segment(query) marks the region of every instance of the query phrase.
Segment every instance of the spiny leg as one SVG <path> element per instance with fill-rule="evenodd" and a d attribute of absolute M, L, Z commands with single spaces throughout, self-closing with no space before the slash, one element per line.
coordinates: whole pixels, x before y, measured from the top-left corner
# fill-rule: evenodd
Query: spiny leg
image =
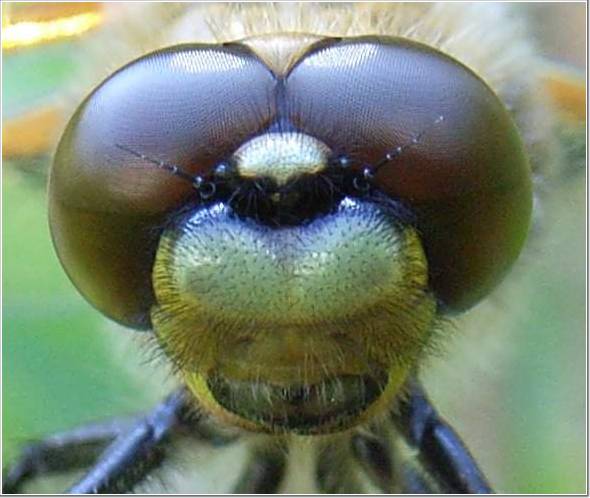
<path fill-rule="evenodd" d="M 185 420 L 189 420 L 189 409 L 187 396 L 184 389 L 180 389 L 167 398 L 144 417 L 140 418 L 125 432 L 121 434 L 106 449 L 92 468 L 85 476 L 66 492 L 74 494 L 101 493 L 124 493 L 130 491 L 147 477 L 149 473 L 162 464 L 166 455 L 166 447 L 173 432 L 181 426 Z"/>
<path fill-rule="evenodd" d="M 351 439 L 351 445 L 353 454 L 356 458 L 361 467 L 371 480 L 375 486 L 385 493 L 393 493 L 394 480 L 392 456 L 393 452 L 388 440 L 382 435 L 363 433 L 354 434 Z"/>
<path fill-rule="evenodd" d="M 40 475 L 80 469 L 90 466 L 109 443 L 131 426 L 136 418 L 121 418 L 104 422 L 88 424 L 66 432 L 55 434 L 41 441 L 30 444 L 23 449 L 19 458 L 10 468 L 3 471 L 3 479 L 2 494 L 14 494 L 21 493 L 24 485 L 29 481 Z"/>
<path fill-rule="evenodd" d="M 408 451 L 407 445 L 396 437 L 385 425 L 379 428 L 373 428 L 371 432 L 362 431 L 352 436 L 351 441 L 353 452 L 363 471 L 380 491 L 387 494 L 398 494 L 402 493 L 421 494 L 442 493 L 441 489 L 433 479 L 427 475 L 421 465 L 412 458 L 414 451 Z"/>
<path fill-rule="evenodd" d="M 276 494 L 284 476 L 286 465 L 286 447 L 277 442 L 272 442 L 271 444 L 256 446 L 252 449 L 247 463 L 232 493 L 239 494 Z"/>
<path fill-rule="evenodd" d="M 417 380 L 412 380 L 408 383 L 409 394 L 406 399 L 401 400 L 397 412 L 392 412 L 393 421 L 400 433 L 404 438 L 409 447 L 417 451 L 419 461 L 427 472 L 435 481 L 442 492 L 480 494 L 493 493 L 492 489 L 472 456 L 457 434 L 439 415 L 431 404 Z M 427 477 L 419 478 L 426 482 Z M 420 477 L 419 471 L 415 476 Z"/>

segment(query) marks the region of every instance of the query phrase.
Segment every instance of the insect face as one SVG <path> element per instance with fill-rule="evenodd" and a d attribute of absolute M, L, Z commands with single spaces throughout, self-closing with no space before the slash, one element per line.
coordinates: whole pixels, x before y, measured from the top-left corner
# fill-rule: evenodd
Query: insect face
<path fill-rule="evenodd" d="M 425 45 L 389 37 L 323 38 L 310 43 L 308 35 L 291 36 L 281 64 L 265 61 L 265 49 L 286 40 L 266 37 L 223 45 L 187 45 L 170 48 L 139 58 L 107 79 L 78 109 L 59 145 L 50 186 L 51 228 L 58 253 L 73 282 L 96 307 L 117 321 L 139 328 L 152 326 L 161 346 L 180 371 L 188 387 L 207 409 L 234 424 L 265 432 L 337 432 L 365 420 L 389 405 L 420 356 L 424 354 L 441 313 L 469 308 L 497 284 L 518 254 L 527 233 L 531 207 L 530 171 L 517 130 L 501 102 L 476 75 L 453 59 Z"/>
<path fill-rule="evenodd" d="M 175 227 L 165 232 L 160 243 L 154 269 L 154 286 L 158 304 L 152 310 L 152 322 L 165 348 L 188 375 L 187 382 L 202 397 L 206 385 L 222 405 L 244 402 L 251 395 L 250 404 L 271 411 L 286 408 L 275 402 L 274 390 L 284 389 L 284 406 L 292 401 L 295 416 L 273 414 L 269 427 L 306 431 L 337 430 L 356 420 L 355 416 L 387 391 L 384 403 L 396 391 L 412 358 L 419 354 L 435 313 L 434 299 L 426 288 L 426 263 L 420 243 L 413 230 L 402 228 L 375 204 L 344 198 L 333 212 L 303 225 L 276 229 L 236 217 L 229 207 L 219 203 L 192 213 Z M 306 403 L 318 406 L 307 409 L 309 416 L 299 413 Z M 358 334 L 359 327 L 371 327 L 371 334 Z M 226 389 L 228 400 L 219 400 L 220 389 Z M 264 419 L 271 418 L 270 413 L 255 414 Z M 241 410 L 254 411 L 248 405 Z"/>
<path fill-rule="evenodd" d="M 146 394 L 156 405 L 135 417 L 92 423 L 27 446 L 13 466 L 3 473 L 3 493 L 18 492 L 38 475 L 90 468 L 68 491 L 78 493 L 154 492 L 154 477 L 164 472 L 165 491 L 261 493 L 288 492 L 491 493 L 490 486 L 456 433 L 437 412 L 419 384 L 424 382 L 444 413 L 464 432 L 498 490 L 546 490 L 534 463 L 536 454 L 552 455 L 554 472 L 566 481 L 577 471 L 554 451 L 539 452 L 539 444 L 555 438 L 567 451 L 562 431 L 534 433 L 536 414 L 546 412 L 534 393 L 563 410 L 575 435 L 568 408 L 550 397 L 569 383 L 551 372 L 557 336 L 562 343 L 566 310 L 544 334 L 545 309 L 556 312 L 555 298 L 542 296 L 549 284 L 535 247 L 518 271 L 534 263 L 536 312 L 512 284 L 496 289 L 518 256 L 529 228 L 535 186 L 534 236 L 541 235 L 538 197 L 547 184 L 543 175 L 559 164 L 582 165 L 583 138 L 579 122 L 560 130 L 544 90 L 548 80 L 572 116 L 584 115 L 574 84 L 537 57 L 515 10 L 497 3 L 298 4 L 288 3 L 144 4 L 120 23 L 109 15 L 136 8 L 130 4 L 106 4 L 108 26 L 77 85 L 89 76 L 95 88 L 76 109 L 60 141 L 51 174 L 49 197 L 51 233 L 60 261 L 78 290 L 107 317 L 144 334 L 109 325 L 108 356 L 130 337 L 153 349 L 161 362 L 144 362 L 125 401 Z M 26 361 L 15 360 L 28 380 L 36 360 L 45 373 L 67 365 L 83 388 L 49 404 L 60 379 L 50 375 L 42 393 L 12 380 L 29 413 L 58 413 L 57 428 L 68 429 L 64 416 L 82 408 L 93 421 L 101 405 L 123 414 L 130 406 L 115 406 L 119 378 L 110 368 L 99 368 L 90 381 L 82 370 L 101 361 L 80 328 L 61 312 L 70 308 L 60 294 L 56 331 L 73 325 L 73 333 L 53 346 L 72 355 L 38 354 L 38 332 Z M 513 351 L 518 344 L 544 372 L 521 360 L 515 373 L 494 358 L 492 368 L 483 366 L 500 348 Z M 456 327 L 470 333 L 445 348 L 444 365 L 434 358 Z M 108 366 L 135 370 L 134 351 L 126 351 Z M 556 246 L 555 279 L 563 295 L 562 246 Z M 503 379 L 515 390 L 512 395 L 488 390 Z M 6 135 L 22 144 L 27 120 Z M 39 327 L 28 321 L 18 334 L 47 329 L 45 315 Z M 561 220 L 564 213 L 543 202 L 545 212 Z M 518 308 L 527 314 L 512 328 Z M 507 438 L 497 463 L 493 455 Z M 12 223 L 21 234 L 22 219 Z"/>

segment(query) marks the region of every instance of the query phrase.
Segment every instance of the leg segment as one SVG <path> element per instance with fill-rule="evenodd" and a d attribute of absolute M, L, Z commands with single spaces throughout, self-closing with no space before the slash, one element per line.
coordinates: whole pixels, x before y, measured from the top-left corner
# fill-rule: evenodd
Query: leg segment
<path fill-rule="evenodd" d="M 79 469 L 90 466 L 109 443 L 129 428 L 135 419 L 129 418 L 127 419 L 117 419 L 102 423 L 89 424 L 73 430 L 53 435 L 41 441 L 25 447 L 19 459 L 9 470 L 3 472 L 2 494 L 14 494 L 21 493 L 24 484 L 39 475 L 56 472 L 60 472 Z"/>
<path fill-rule="evenodd" d="M 442 492 L 463 493 L 493 493 L 491 488 L 475 461 L 457 434 L 438 414 L 426 396 L 416 379 L 409 382 L 409 397 L 400 402 L 399 411 L 393 414 L 394 423 L 410 448 L 414 448 L 418 453 L 418 458 L 425 469 L 439 484 Z"/>
<path fill-rule="evenodd" d="M 376 486 L 384 493 L 393 493 L 394 480 L 392 456 L 393 451 L 388 441 L 385 437 L 380 437 L 374 434 L 356 434 L 352 436 L 351 443 L 353 454 L 373 483 Z"/>
<path fill-rule="evenodd" d="M 437 482 L 420 468 L 419 466 L 404 462 L 398 472 L 399 478 L 399 492 L 406 494 L 442 494 L 444 492 Z"/>
<path fill-rule="evenodd" d="M 255 447 L 251 454 L 247 464 L 240 477 L 233 491 L 236 494 L 270 494 L 277 493 L 285 472 L 286 464 L 286 449 L 282 446 L 275 443 L 271 445 Z"/>
<path fill-rule="evenodd" d="M 382 492 L 388 494 L 423 494 L 442 493 L 441 489 L 437 484 L 424 470 L 419 463 L 412 458 L 414 451 L 409 451 L 405 443 L 396 438 L 394 434 L 388 432 L 386 427 L 382 427 L 375 433 L 364 433 L 356 434 L 352 437 L 351 442 L 353 453 L 363 470 L 377 488 Z"/>
<path fill-rule="evenodd" d="M 162 464 L 166 454 L 166 446 L 169 442 L 171 433 L 182 423 L 188 412 L 187 400 L 185 391 L 181 389 L 171 395 L 146 416 L 141 418 L 124 433 L 118 436 L 114 441 L 104 452 L 94 466 L 81 480 L 67 491 L 73 494 L 102 493 L 114 494 L 129 492 L 153 470 Z"/>

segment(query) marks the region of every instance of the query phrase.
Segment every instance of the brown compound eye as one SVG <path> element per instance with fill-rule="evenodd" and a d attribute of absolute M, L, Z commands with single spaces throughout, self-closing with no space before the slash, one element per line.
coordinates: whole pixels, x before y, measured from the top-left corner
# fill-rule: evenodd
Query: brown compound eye
<path fill-rule="evenodd" d="M 175 164 L 191 175 L 203 175 L 246 139 L 268 125 L 273 118 L 273 102 L 270 98 L 276 80 L 266 66 L 247 49 L 239 45 L 187 45 L 172 47 L 143 57 L 129 64 L 105 80 L 80 106 L 71 120 L 59 144 L 50 179 L 50 225 L 57 253 L 68 274 L 81 293 L 102 312 L 125 325 L 141 328 L 149 326 L 149 309 L 153 302 L 151 271 L 160 227 L 168 214 L 183 204 L 194 192 L 189 183 L 155 167 L 128 151 L 135 151 L 153 159 Z"/>
<path fill-rule="evenodd" d="M 451 310 L 463 310 L 475 304 L 499 282 L 520 252 L 528 231 L 532 206 L 531 173 L 519 134 L 508 112 L 492 90 L 473 72 L 452 58 L 426 46 L 401 39 L 385 37 L 363 37 L 321 42 L 311 49 L 288 74 L 285 86 L 290 120 L 301 130 L 322 140 L 333 150 L 350 156 L 359 164 L 377 165 L 390 153 L 393 159 L 378 168 L 373 181 L 379 189 L 411 206 L 418 216 L 418 225 L 428 258 L 431 286 L 441 301 Z M 404 151 L 396 156 L 395 151 L 401 145 Z"/>

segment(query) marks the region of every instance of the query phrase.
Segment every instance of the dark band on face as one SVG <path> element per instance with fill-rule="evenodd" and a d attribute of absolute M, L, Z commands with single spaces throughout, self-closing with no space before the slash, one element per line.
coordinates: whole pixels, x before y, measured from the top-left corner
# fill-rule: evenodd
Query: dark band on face
<path fill-rule="evenodd" d="M 227 380 L 220 376 L 210 375 L 207 384 L 213 396 L 219 404 L 229 411 L 268 428 L 272 432 L 290 432 L 302 434 L 323 433 L 333 430 L 342 430 L 350 419 L 354 419 L 372 403 L 380 397 L 387 385 L 388 377 L 386 371 L 376 375 L 352 376 L 342 376 L 326 380 L 318 384 L 307 384 L 283 386 L 273 385 L 264 382 Z"/>

